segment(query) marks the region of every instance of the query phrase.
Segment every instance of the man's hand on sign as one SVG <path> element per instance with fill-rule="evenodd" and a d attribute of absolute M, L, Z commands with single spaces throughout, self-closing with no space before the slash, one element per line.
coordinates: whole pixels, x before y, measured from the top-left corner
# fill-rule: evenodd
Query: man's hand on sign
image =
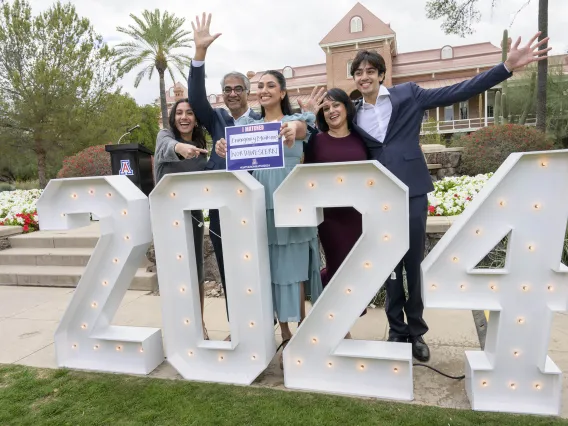
<path fill-rule="evenodd" d="M 279 136 L 283 138 L 284 145 L 290 148 L 294 146 L 296 138 L 297 124 L 296 122 L 287 122 L 282 124 L 280 131 Z"/>
<path fill-rule="evenodd" d="M 220 157 L 224 158 L 226 157 L 227 147 L 226 139 L 222 138 L 215 143 L 215 151 Z"/>
<path fill-rule="evenodd" d="M 196 157 L 203 153 L 206 154 L 209 152 L 207 150 L 198 148 L 192 145 L 183 143 L 177 143 L 174 148 L 174 151 L 178 154 L 187 159 L 195 158 Z"/>

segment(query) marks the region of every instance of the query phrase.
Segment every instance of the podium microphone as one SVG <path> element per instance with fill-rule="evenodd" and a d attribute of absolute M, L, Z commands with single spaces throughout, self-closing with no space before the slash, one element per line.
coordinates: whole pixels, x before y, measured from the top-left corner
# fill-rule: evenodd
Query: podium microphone
<path fill-rule="evenodd" d="M 127 132 L 120 137 L 117 143 L 117 144 L 121 144 L 120 143 L 123 137 L 129 134 L 134 130 L 140 127 L 140 126 L 138 123 L 136 126 L 132 127 L 132 128 L 127 130 Z"/>

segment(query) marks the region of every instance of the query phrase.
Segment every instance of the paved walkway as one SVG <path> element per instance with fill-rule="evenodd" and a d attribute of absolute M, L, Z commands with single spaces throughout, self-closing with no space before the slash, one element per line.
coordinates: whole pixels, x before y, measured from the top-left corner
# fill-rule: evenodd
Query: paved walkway
<path fill-rule="evenodd" d="M 0 363 L 8 364 L 12 363 L 44 368 L 56 368 L 53 340 L 54 333 L 74 290 L 58 288 L 0 287 Z M 425 336 L 432 350 L 432 358 L 429 364 L 451 375 L 458 376 L 464 373 L 464 351 L 480 349 L 471 311 L 435 310 L 426 310 L 425 317 L 431 331 Z M 451 380 L 424 368 L 414 367 L 414 403 L 456 408 L 471 409 L 465 392 L 464 381 Z M 118 325 L 161 327 L 161 308 L 159 296 L 154 296 L 138 291 L 128 291 L 113 322 Z M 568 314 L 555 314 L 549 354 L 563 371 L 568 372 Z M 354 339 L 385 339 L 387 328 L 386 316 L 383 309 L 370 309 L 368 315 L 359 319 L 351 331 Z M 207 298 L 205 304 L 205 320 L 211 339 L 224 339 L 228 334 L 229 327 L 226 320 L 224 299 Z M 253 386 L 283 388 L 283 375 L 276 356 L 266 371 L 254 382 Z M 164 362 L 149 377 L 182 379 L 168 363 Z M 563 417 L 568 418 L 568 381 L 564 372 Z M 280 342 L 280 330 L 276 329 L 276 341 Z"/>

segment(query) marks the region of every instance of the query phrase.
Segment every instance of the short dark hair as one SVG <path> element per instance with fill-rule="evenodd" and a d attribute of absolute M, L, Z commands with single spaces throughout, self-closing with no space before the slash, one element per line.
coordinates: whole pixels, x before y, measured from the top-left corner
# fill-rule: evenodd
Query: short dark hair
<path fill-rule="evenodd" d="M 379 54 L 375 51 L 367 50 L 359 50 L 356 56 L 353 60 L 351 66 L 351 73 L 354 77 L 356 71 L 361 65 L 363 62 L 367 62 L 369 64 L 373 67 L 376 68 L 379 74 L 386 73 L 387 70 L 384 58 Z"/>
<path fill-rule="evenodd" d="M 355 109 L 352 101 L 346 92 L 341 89 L 337 88 L 331 88 L 326 94 L 324 100 L 328 100 L 340 102 L 345 106 L 347 117 L 348 128 L 351 130 L 352 128 L 352 123 L 355 116 Z M 329 131 L 329 127 L 325 119 L 324 114 L 323 108 L 320 108 L 318 112 L 316 117 L 318 129 L 323 132 Z"/>
<path fill-rule="evenodd" d="M 285 97 L 281 101 L 280 106 L 284 115 L 292 115 L 293 113 L 286 86 L 286 80 L 284 76 L 281 72 L 274 70 L 267 70 L 263 75 L 269 74 L 275 77 L 278 82 L 280 89 L 286 91 Z M 261 106 L 261 116 L 265 118 L 265 112 L 264 107 Z"/>
<path fill-rule="evenodd" d="M 175 121 L 177 106 L 182 103 L 187 103 L 191 106 L 189 102 L 188 98 L 177 100 L 177 102 L 173 106 L 170 111 L 169 118 L 169 125 L 170 129 L 174 134 L 176 140 L 180 141 L 182 140 L 181 135 L 179 131 L 176 126 Z M 192 135 L 193 142 L 196 144 L 197 148 L 206 149 L 206 144 L 205 133 L 204 129 L 197 118 L 195 116 L 196 123 Z"/>

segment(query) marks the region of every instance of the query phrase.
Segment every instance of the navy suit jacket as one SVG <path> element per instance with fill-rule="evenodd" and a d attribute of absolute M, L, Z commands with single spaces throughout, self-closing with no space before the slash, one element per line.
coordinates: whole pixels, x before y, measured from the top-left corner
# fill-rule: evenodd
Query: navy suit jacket
<path fill-rule="evenodd" d="M 199 67 L 191 66 L 188 81 L 188 99 L 196 117 L 201 124 L 207 129 L 213 140 L 213 148 L 205 170 L 226 169 L 226 160 L 217 155 L 215 151 L 216 142 L 220 139 L 225 137 L 225 127 L 235 126 L 234 118 L 223 108 L 213 108 L 207 98 L 205 84 L 205 63 Z M 250 116 L 254 119 L 260 119 L 261 117 L 258 113 L 251 111 Z"/>
<path fill-rule="evenodd" d="M 409 197 L 424 195 L 434 189 L 424 156 L 419 144 L 419 137 L 424 111 L 432 108 L 448 106 L 467 100 L 487 90 L 512 76 L 502 63 L 493 68 L 459 84 L 435 89 L 423 89 L 413 82 L 405 83 L 388 88 L 392 105 L 392 112 L 385 139 L 382 144 L 363 130 L 357 125 L 357 115 L 354 121 L 354 131 L 360 135 L 366 144 L 371 159 L 377 160 L 409 187 Z M 355 103 L 357 112 L 362 104 L 362 98 Z"/>

